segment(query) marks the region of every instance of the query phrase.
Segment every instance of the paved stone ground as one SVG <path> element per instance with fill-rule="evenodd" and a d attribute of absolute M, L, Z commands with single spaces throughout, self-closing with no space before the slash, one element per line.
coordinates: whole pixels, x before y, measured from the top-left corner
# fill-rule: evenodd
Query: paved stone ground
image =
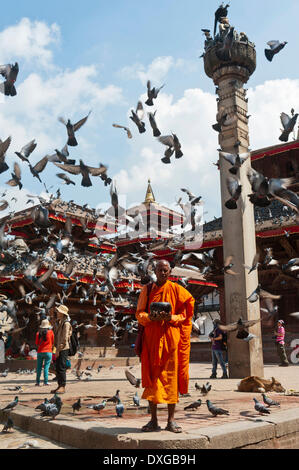
<path fill-rule="evenodd" d="M 17 449 L 21 447 L 23 448 L 20 450 L 31 449 L 70 449 L 71 447 L 50 440 L 32 433 L 23 431 L 22 429 L 15 428 L 7 433 L 0 433 L 0 449 Z"/>
<path fill-rule="evenodd" d="M 91 380 L 78 380 L 70 371 L 67 375 L 67 382 L 66 393 L 61 396 L 63 403 L 61 414 L 55 419 L 79 420 L 83 422 L 90 422 L 97 421 L 101 426 L 109 428 L 126 428 L 126 432 L 135 432 L 150 420 L 147 411 L 147 401 L 141 399 L 141 408 L 134 407 L 132 398 L 136 391 L 140 397 L 143 390 L 134 388 L 127 380 L 124 373 L 126 366 L 113 368 L 103 367 L 99 373 L 93 369 Z M 177 422 L 187 433 L 195 429 L 208 426 L 213 426 L 232 422 L 249 420 L 254 421 L 261 417 L 254 409 L 253 396 L 262 401 L 261 394 L 251 393 L 241 393 L 236 391 L 239 379 L 209 379 L 211 368 L 210 364 L 196 363 L 190 363 L 190 370 L 189 397 L 181 397 L 177 407 L 175 418 Z M 0 407 L 2 408 L 18 395 L 21 404 L 34 408 L 46 398 L 52 397 L 51 390 L 56 387 L 56 382 L 50 380 L 50 386 L 35 387 L 35 375 L 21 375 L 10 372 L 6 378 L 0 378 Z M 275 365 L 266 365 L 264 369 L 264 378 L 270 378 L 274 376 L 287 389 L 299 390 L 299 377 L 297 365 L 291 365 L 287 368 L 282 368 Z M 195 388 L 195 382 L 201 385 L 209 380 L 212 385 L 212 390 L 207 396 L 212 402 L 230 412 L 230 416 L 219 416 L 215 418 L 208 412 L 204 397 Z M 120 396 L 125 406 L 124 418 L 117 418 L 114 403 L 107 403 L 105 410 L 98 412 L 88 409 L 87 405 L 98 403 L 114 394 L 120 388 Z M 271 408 L 271 415 L 293 408 L 298 408 L 299 397 L 292 397 L 272 392 L 267 395 L 281 403 L 281 408 Z M 167 421 L 167 405 L 158 405 L 159 423 L 163 430 Z M 202 406 L 196 411 L 184 411 L 184 406 L 199 398 L 202 398 Z M 71 405 L 81 396 L 82 406 L 80 411 L 73 416 Z M 131 367 L 130 371 L 137 377 L 141 376 L 140 364 Z M 7 390 L 7 388 L 22 384 L 23 392 L 19 393 Z M 219 376 L 223 375 L 219 370 Z M 38 410 L 36 416 L 40 416 Z"/>

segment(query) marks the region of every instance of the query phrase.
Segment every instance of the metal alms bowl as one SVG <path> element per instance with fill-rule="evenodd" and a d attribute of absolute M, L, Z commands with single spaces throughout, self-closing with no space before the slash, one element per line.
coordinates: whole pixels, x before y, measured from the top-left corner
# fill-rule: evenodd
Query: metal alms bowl
<path fill-rule="evenodd" d="M 171 309 L 171 304 L 168 302 L 152 302 L 150 305 L 150 311 L 153 312 L 160 312 L 164 311 L 168 313 L 170 313 L 172 308 Z"/>

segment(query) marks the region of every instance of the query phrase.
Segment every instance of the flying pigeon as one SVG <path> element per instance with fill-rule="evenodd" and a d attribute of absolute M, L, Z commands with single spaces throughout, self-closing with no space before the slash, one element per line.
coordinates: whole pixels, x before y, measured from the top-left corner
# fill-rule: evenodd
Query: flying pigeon
<path fill-rule="evenodd" d="M 156 99 L 160 91 L 165 85 L 164 83 L 160 88 L 154 88 L 156 87 L 151 88 L 151 83 L 149 79 L 147 82 L 147 90 L 148 98 L 145 104 L 149 106 L 153 106 L 153 99 Z"/>
<path fill-rule="evenodd" d="M 280 141 L 287 142 L 289 138 L 289 135 L 293 130 L 295 126 L 298 117 L 298 113 L 295 114 L 291 117 L 285 113 L 283 111 L 280 116 L 281 121 L 283 128 L 282 133 L 279 138 Z"/>
<path fill-rule="evenodd" d="M 99 168 L 90 167 L 84 164 L 84 163 L 80 158 L 80 164 L 78 165 L 74 165 L 55 163 L 54 161 L 54 165 L 55 165 L 61 169 L 68 172 L 68 173 L 76 175 L 81 174 L 82 178 L 81 185 L 85 187 L 89 187 L 93 185 L 92 184 L 89 175 L 95 176 L 99 176 L 103 173 L 107 171 L 107 167 L 101 164 Z"/>
<path fill-rule="evenodd" d="M 180 158 L 184 155 L 183 154 L 181 150 L 181 146 L 180 142 L 178 138 L 175 133 L 174 135 L 172 132 L 172 135 L 162 136 L 158 138 L 159 142 L 168 147 L 164 154 L 164 158 L 161 159 L 163 163 L 170 163 L 170 158 L 173 154 L 175 151 L 175 156 L 176 158 Z"/>
<path fill-rule="evenodd" d="M 132 116 L 129 116 L 131 120 L 135 123 L 139 131 L 139 133 L 143 133 L 146 132 L 145 125 L 145 124 L 142 120 L 144 116 L 144 111 L 142 103 L 139 101 L 137 105 L 136 112 L 133 109 L 131 110 Z"/>
<path fill-rule="evenodd" d="M 128 380 L 134 387 L 139 388 L 141 383 L 141 380 L 136 378 L 133 374 L 126 369 L 125 372 L 126 377 Z"/>
<path fill-rule="evenodd" d="M 79 130 L 86 122 L 91 112 L 91 110 L 88 115 L 82 119 L 77 122 L 76 124 L 72 124 L 69 118 L 67 121 L 62 117 L 59 117 L 58 120 L 66 126 L 68 137 L 67 145 L 71 146 L 75 146 L 79 145 L 75 137 L 75 132 Z"/>
<path fill-rule="evenodd" d="M 1 139 L 0 142 L 0 174 L 1 174 L 9 169 L 8 165 L 7 164 L 5 161 L 5 154 L 11 143 L 11 137 L 8 137 L 3 143 Z"/>
<path fill-rule="evenodd" d="M 237 202 L 240 197 L 242 189 L 242 184 L 241 186 L 240 181 L 232 177 L 226 178 L 226 182 L 227 188 L 231 196 L 231 198 L 225 202 L 225 206 L 229 209 L 237 209 Z"/>
<path fill-rule="evenodd" d="M 117 128 L 121 128 L 125 130 L 129 139 L 133 138 L 132 137 L 132 134 L 129 128 L 118 124 L 112 124 L 113 127 Z"/>
<path fill-rule="evenodd" d="M 0 90 L 7 96 L 16 96 L 17 92 L 15 87 L 15 83 L 19 72 L 19 67 L 17 61 L 14 65 L 10 64 L 8 64 L 0 66 L 0 74 L 6 79 L 4 83 L 0 85 Z"/>
<path fill-rule="evenodd" d="M 162 134 L 161 133 L 157 126 L 155 118 L 156 111 L 153 113 L 148 113 L 149 121 L 153 131 L 153 135 L 154 137 L 158 137 Z"/>
<path fill-rule="evenodd" d="M 14 173 L 11 173 L 12 179 L 5 183 L 13 187 L 18 186 L 19 186 L 20 191 L 21 190 L 23 186 L 21 182 L 21 170 L 19 165 L 15 161 L 14 166 Z"/>
<path fill-rule="evenodd" d="M 24 146 L 22 148 L 20 152 L 15 152 L 16 155 L 23 161 L 29 163 L 29 157 L 31 154 L 35 149 L 37 145 L 38 144 L 34 141 L 36 140 L 34 139 Z"/>
<path fill-rule="evenodd" d="M 270 49 L 265 49 L 265 55 L 267 59 L 271 62 L 274 56 L 275 55 L 281 51 L 285 46 L 288 43 L 285 41 L 281 43 L 280 42 L 279 40 L 272 40 L 266 43 L 270 46 Z"/>
<path fill-rule="evenodd" d="M 232 165 L 232 168 L 229 169 L 229 172 L 236 176 L 238 169 L 240 169 L 242 165 L 250 156 L 250 152 L 245 153 L 241 154 L 232 154 L 225 152 L 220 151 L 222 152 L 219 152 L 220 156 L 222 157 Z"/>

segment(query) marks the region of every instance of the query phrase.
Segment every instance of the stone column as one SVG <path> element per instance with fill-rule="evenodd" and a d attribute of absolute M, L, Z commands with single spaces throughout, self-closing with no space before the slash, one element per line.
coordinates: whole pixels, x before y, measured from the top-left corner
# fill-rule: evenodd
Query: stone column
<path fill-rule="evenodd" d="M 247 176 L 247 171 L 251 165 L 250 158 L 246 161 L 236 175 L 242 184 L 242 194 L 237 203 L 238 208 L 234 210 L 227 209 L 224 204 L 231 197 L 227 189 L 226 180 L 230 175 L 229 170 L 232 166 L 220 156 L 220 163 L 221 192 L 222 206 L 223 248 L 224 259 L 228 256 L 233 256 L 233 269 L 239 276 L 224 274 L 226 323 L 236 322 L 240 318 L 250 320 L 260 318 L 260 310 L 259 301 L 252 304 L 248 302 L 247 298 L 258 285 L 258 276 L 256 270 L 249 275 L 243 265 L 251 265 L 256 249 L 254 209 L 247 196 L 252 191 Z M 255 69 L 256 59 L 254 44 L 235 41 L 232 47 L 232 54 L 230 62 L 222 62 L 216 55 L 217 47 L 221 47 L 219 43 L 206 51 L 204 58 L 205 72 L 214 82 L 218 89 L 218 111 L 221 115 L 224 111 L 233 121 L 229 126 L 223 126 L 219 136 L 219 143 L 222 151 L 232 153 L 243 153 L 248 151 L 249 142 L 246 91 L 243 87 Z M 229 365 L 229 376 L 233 378 L 243 378 L 250 375 L 264 376 L 261 330 L 261 326 L 259 322 L 248 330 L 257 336 L 248 343 L 236 338 L 236 332 L 228 333 Z"/>

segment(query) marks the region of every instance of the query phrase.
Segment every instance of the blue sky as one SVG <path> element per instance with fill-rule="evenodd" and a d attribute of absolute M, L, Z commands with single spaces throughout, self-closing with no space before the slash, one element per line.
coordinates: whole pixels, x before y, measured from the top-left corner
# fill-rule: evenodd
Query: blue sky
<path fill-rule="evenodd" d="M 93 109 L 88 122 L 77 134 L 79 146 L 73 150 L 71 155 L 95 166 L 101 162 L 109 165 L 109 174 L 115 177 L 121 193 L 127 194 L 128 203 L 140 202 L 144 196 L 148 177 L 152 178 L 157 200 L 170 205 L 181 195 L 180 189 L 183 184 L 196 193 L 202 194 L 208 211 L 207 221 L 220 214 L 219 191 L 219 176 L 212 163 L 217 160 L 218 136 L 210 127 L 215 121 L 216 105 L 213 82 L 204 75 L 202 59 L 197 58 L 203 51 L 204 38 L 200 28 L 213 28 L 214 12 L 221 2 L 212 0 L 177 2 L 166 0 L 156 0 L 148 3 L 133 0 L 108 2 L 88 0 L 84 2 L 60 1 L 42 2 L 28 0 L 5 4 L 5 14 L 0 17 L 0 31 L 4 35 L 11 26 L 17 27 L 8 48 L 12 55 L 0 58 L 4 63 L 18 61 L 21 66 L 17 84 L 18 96 L 3 104 L 0 114 L 0 128 L 14 139 L 6 158 L 12 165 L 16 148 L 35 137 L 39 145 L 31 158 L 35 162 L 65 143 L 65 130 L 56 118 L 61 114 L 75 121 Z M 249 103 L 249 114 L 253 113 L 251 132 L 251 148 L 278 143 L 281 110 L 287 112 L 298 103 L 298 41 L 297 26 L 299 10 L 298 0 L 283 3 L 278 0 L 249 1 L 231 0 L 229 12 L 230 23 L 239 31 L 244 31 L 256 45 L 258 62 L 256 71 L 248 85 L 252 90 Z M 166 168 L 160 160 L 163 155 L 163 147 L 152 139 L 150 128 L 146 135 L 140 136 L 127 116 L 145 91 L 146 78 L 152 79 L 155 85 L 166 84 L 156 106 L 163 133 L 178 132 L 186 152 L 181 160 Z M 95 206 L 101 202 L 109 203 L 109 191 L 100 180 L 93 179 L 94 187 L 87 189 L 80 187 L 80 177 L 75 177 L 77 184 L 75 189 L 61 186 L 63 197 Z M 15 46 L 14 41 L 23 25 L 24 17 L 29 19 L 27 35 L 39 25 L 44 25 L 44 32 L 35 34 L 40 48 L 35 53 L 29 44 L 28 50 Z M 270 64 L 264 57 L 266 42 L 271 39 L 288 40 L 287 46 Z M 22 166 L 24 186 L 29 191 L 39 194 L 43 188 L 32 179 L 26 167 Z M 56 189 L 60 183 L 55 174 L 59 170 L 49 164 L 42 176 L 47 183 Z M 135 134 L 131 142 L 122 131 L 112 128 L 112 122 L 128 125 Z M 2 174 L 1 182 L 6 183 L 9 172 Z M 76 81 L 82 81 L 80 90 L 75 90 Z M 265 123 L 265 108 L 271 124 Z M 264 123 L 266 129 L 261 134 L 260 123 Z M 56 89 L 63 86 L 63 94 Z"/>

